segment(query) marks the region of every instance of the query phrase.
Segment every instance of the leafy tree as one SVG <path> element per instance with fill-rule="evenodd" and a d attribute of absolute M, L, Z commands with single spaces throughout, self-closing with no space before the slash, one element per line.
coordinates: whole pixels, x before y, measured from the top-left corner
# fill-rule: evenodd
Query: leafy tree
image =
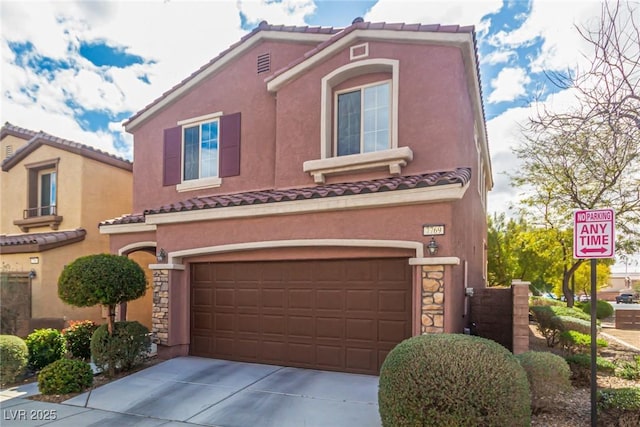
<path fill-rule="evenodd" d="M 144 272 L 138 264 L 124 256 L 105 254 L 98 254 L 78 258 L 64 268 L 58 280 L 58 294 L 63 301 L 74 306 L 83 307 L 101 304 L 108 307 L 108 328 L 109 334 L 113 334 L 113 327 L 115 319 L 115 310 L 117 305 L 139 298 L 145 294 L 147 282 Z"/>
<path fill-rule="evenodd" d="M 573 210 L 582 209 L 612 208 L 616 214 L 617 254 L 630 254 L 638 250 L 640 237 L 640 64 L 637 59 L 640 52 L 640 29 L 637 9 L 628 4 L 604 2 L 600 22 L 596 28 L 579 28 L 580 35 L 592 48 L 590 69 L 563 76 L 557 74 L 555 82 L 577 93 L 575 106 L 561 112 L 542 109 L 523 127 L 523 143 L 514 150 L 522 162 L 519 174 L 511 179 L 515 185 L 528 190 L 528 196 L 522 201 L 528 219 L 538 226 L 556 233 L 556 239 L 561 248 L 562 274 L 562 288 L 569 306 L 573 306 L 573 296 L 570 291 L 570 279 L 583 262 L 572 258 L 572 240 L 569 239 Z"/>
<path fill-rule="evenodd" d="M 591 271 L 587 264 L 585 262 L 578 267 L 574 273 L 575 295 L 579 294 L 590 295 L 591 285 Z M 596 275 L 596 289 L 602 289 L 608 287 L 607 281 L 610 274 L 610 267 L 611 261 L 607 260 L 600 260 L 597 262 Z"/>

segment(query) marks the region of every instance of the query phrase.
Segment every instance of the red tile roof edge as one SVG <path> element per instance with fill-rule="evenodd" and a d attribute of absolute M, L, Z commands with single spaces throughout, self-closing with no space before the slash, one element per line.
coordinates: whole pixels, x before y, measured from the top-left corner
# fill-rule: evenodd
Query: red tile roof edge
<path fill-rule="evenodd" d="M 0 235 L 0 253 L 14 253 L 37 252 L 43 251 L 66 245 L 80 241 L 85 239 L 86 234 L 86 230 L 82 228 L 73 230 L 48 232 L 40 233 L 33 233 L 10 235 Z"/>
<path fill-rule="evenodd" d="M 132 170 L 132 162 L 123 158 L 98 149 L 90 146 L 69 140 L 52 135 L 42 131 L 37 132 L 18 127 L 6 122 L 0 133 L 7 132 L 16 132 L 15 129 L 19 129 L 22 134 L 30 137 L 28 142 L 13 153 L 13 155 L 3 160 L 1 166 L 3 171 L 9 170 L 36 148 L 42 144 L 52 144 L 57 147 L 105 163 L 127 170 Z"/>

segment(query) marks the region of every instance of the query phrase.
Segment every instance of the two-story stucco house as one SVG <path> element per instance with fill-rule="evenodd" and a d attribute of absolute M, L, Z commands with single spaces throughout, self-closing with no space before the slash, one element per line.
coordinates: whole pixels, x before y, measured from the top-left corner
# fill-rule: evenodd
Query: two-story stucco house
<path fill-rule="evenodd" d="M 0 130 L 0 144 L 2 160 L 2 172 L 0 176 L 1 204 L 0 233 L 0 256 L 2 260 L 3 288 L 3 320 L 14 323 L 15 332 L 23 336 L 34 327 L 53 326 L 61 327 L 68 320 L 84 320 L 103 321 L 101 307 L 78 308 L 67 305 L 58 298 L 57 282 L 64 265 L 83 255 L 109 252 L 109 239 L 98 231 L 98 223 L 106 217 L 120 215 L 131 210 L 132 198 L 132 162 L 75 142 L 55 137 L 46 133 L 33 131 L 6 123 Z M 149 327 L 151 322 L 151 304 L 149 299 L 147 313 Z"/>
<path fill-rule="evenodd" d="M 376 374 L 388 351 L 405 338 L 422 333 L 462 332 L 469 322 L 465 287 L 484 287 L 486 254 L 486 194 L 492 183 L 473 27 L 368 23 L 359 19 L 344 29 L 273 26 L 265 22 L 125 122 L 126 130 L 134 135 L 134 214 L 101 223 L 101 232 L 111 236 L 111 251 L 125 254 L 156 247 L 158 259 L 154 269 L 153 327 L 160 357 L 190 355 L 291 366 Z"/>

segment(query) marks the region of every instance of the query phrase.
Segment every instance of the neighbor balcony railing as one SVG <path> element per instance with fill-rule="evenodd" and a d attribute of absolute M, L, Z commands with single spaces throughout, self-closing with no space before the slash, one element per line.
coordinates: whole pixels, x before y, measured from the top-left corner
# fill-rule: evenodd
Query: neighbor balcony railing
<path fill-rule="evenodd" d="M 33 218 L 41 216 L 56 215 L 57 211 L 56 205 L 51 205 L 49 206 L 44 206 L 33 208 L 25 209 L 23 212 L 23 219 Z"/>

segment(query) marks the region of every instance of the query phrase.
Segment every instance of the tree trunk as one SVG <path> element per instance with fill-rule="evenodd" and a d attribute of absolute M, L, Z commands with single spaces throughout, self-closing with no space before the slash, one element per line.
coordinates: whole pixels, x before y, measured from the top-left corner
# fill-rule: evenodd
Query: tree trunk
<path fill-rule="evenodd" d="M 110 336 L 112 336 L 114 331 L 115 316 L 116 306 L 114 305 L 108 305 L 108 331 Z"/>
<path fill-rule="evenodd" d="M 569 269 L 565 266 L 564 269 L 562 289 L 566 299 L 567 307 L 572 308 L 574 304 L 574 295 L 569 286 L 570 279 L 571 279 L 574 273 L 582 263 L 584 260 L 580 259 L 573 263 Z"/>

